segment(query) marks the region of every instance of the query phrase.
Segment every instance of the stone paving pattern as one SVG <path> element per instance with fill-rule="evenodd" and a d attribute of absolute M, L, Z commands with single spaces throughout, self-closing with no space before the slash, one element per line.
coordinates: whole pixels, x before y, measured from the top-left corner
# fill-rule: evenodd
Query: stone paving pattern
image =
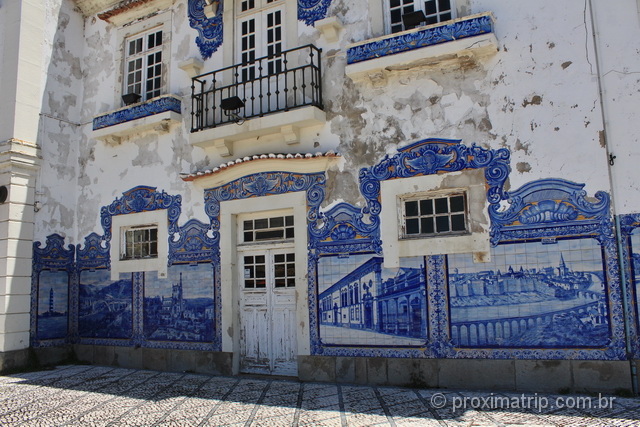
<path fill-rule="evenodd" d="M 71 365 L 42 371 L 0 376 L 0 426 L 291 426 L 371 426 L 375 425 L 408 426 L 506 426 L 514 425 L 543 426 L 635 426 L 640 424 L 640 398 L 602 397 L 600 402 L 613 402 L 612 407 L 601 408 L 598 396 L 524 394 L 531 398 L 542 397 L 553 403 L 557 397 L 568 403 L 581 399 L 589 401 L 590 409 L 586 403 L 576 409 L 540 408 L 522 409 L 493 404 L 491 399 L 515 402 L 522 398 L 523 393 L 458 391 L 433 389 L 411 389 L 395 387 L 378 387 L 324 383 L 306 383 L 290 380 L 197 375 L 189 373 L 171 373 L 107 367 Z M 472 407 L 454 410 L 452 403 L 457 400 L 458 405 L 466 399 Z"/>

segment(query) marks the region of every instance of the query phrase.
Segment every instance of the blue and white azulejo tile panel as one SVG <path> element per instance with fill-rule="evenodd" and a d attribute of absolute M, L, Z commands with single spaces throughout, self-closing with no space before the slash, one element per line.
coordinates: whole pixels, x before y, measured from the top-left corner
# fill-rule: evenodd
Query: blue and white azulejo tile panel
<path fill-rule="evenodd" d="M 119 280 L 114 281 L 110 280 L 110 271 L 105 269 L 97 270 L 84 270 L 80 272 L 79 281 L 78 331 L 81 338 L 131 338 L 133 330 L 133 316 L 132 312 L 133 298 L 133 285 L 131 272 L 121 274 Z"/>
<path fill-rule="evenodd" d="M 66 338 L 68 326 L 68 313 L 69 309 L 68 305 L 69 275 L 67 271 L 56 271 L 44 270 L 39 273 L 38 282 L 38 299 L 37 322 L 37 338 L 41 340 L 48 339 Z"/>
<path fill-rule="evenodd" d="M 199 342 L 211 342 L 214 338 L 214 322 L 215 318 L 214 297 L 213 266 L 210 262 L 197 264 L 174 264 L 168 269 L 168 279 L 159 279 L 156 272 L 145 272 L 144 297 L 144 335 L 147 340 Z"/>
<path fill-rule="evenodd" d="M 553 241 L 550 245 L 537 241 L 522 243 L 501 244 L 492 249 L 492 261 L 488 263 L 473 263 L 471 254 L 448 255 L 450 321 L 451 339 L 456 347 L 554 348 L 579 347 L 605 347 L 610 337 L 609 317 L 607 305 L 607 287 L 602 249 L 595 238 L 579 238 Z"/>
<path fill-rule="evenodd" d="M 425 293 L 425 262 L 423 257 L 403 258 L 399 269 L 395 270 L 386 269 L 382 266 L 383 258 L 372 254 L 361 254 L 348 256 L 331 256 L 321 257 L 318 261 L 318 319 L 320 327 L 320 338 L 325 345 L 341 345 L 369 347 L 386 346 L 417 346 L 424 345 L 427 335 L 427 311 Z"/>

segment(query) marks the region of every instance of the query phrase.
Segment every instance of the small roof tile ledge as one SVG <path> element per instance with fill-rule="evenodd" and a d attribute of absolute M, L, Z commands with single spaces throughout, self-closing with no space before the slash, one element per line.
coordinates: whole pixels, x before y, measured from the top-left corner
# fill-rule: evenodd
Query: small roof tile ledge
<path fill-rule="evenodd" d="M 201 171 L 180 174 L 182 181 L 193 182 L 203 188 L 211 188 L 225 184 L 234 180 L 251 174 L 275 171 L 297 173 L 313 173 L 325 171 L 340 161 L 341 156 L 333 151 L 313 153 L 277 154 L 272 153 L 249 156 L 232 160 L 215 167 Z"/>

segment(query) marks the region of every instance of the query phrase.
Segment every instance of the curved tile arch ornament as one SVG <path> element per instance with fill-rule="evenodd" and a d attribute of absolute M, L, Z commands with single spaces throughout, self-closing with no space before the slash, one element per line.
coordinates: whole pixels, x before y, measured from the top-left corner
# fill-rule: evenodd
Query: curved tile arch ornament
<path fill-rule="evenodd" d="M 201 55 L 205 60 L 210 58 L 215 51 L 221 46 L 223 39 L 223 18 L 224 0 L 220 0 L 218 7 L 218 12 L 214 18 L 207 18 L 204 12 L 205 0 L 188 0 L 188 15 L 190 27 L 195 29 L 199 32 L 196 38 L 196 44 L 200 51 Z"/>
<path fill-rule="evenodd" d="M 168 213 L 168 231 L 170 236 L 178 232 L 178 228 L 177 221 L 181 212 L 181 201 L 182 199 L 180 195 L 172 196 L 163 191 L 160 192 L 156 191 L 156 187 L 144 186 L 137 186 L 123 193 L 121 198 L 117 198 L 109 205 L 101 208 L 101 223 L 104 230 L 104 235 L 103 240 L 110 242 L 112 234 L 111 228 L 113 216 L 126 214 L 143 212 L 163 209 L 167 209 Z"/>
<path fill-rule="evenodd" d="M 77 270 L 87 269 L 110 268 L 110 246 L 109 242 L 105 242 L 101 236 L 94 232 L 85 237 L 84 246 L 78 245 L 76 249 Z"/>
<path fill-rule="evenodd" d="M 32 279 L 31 284 L 31 308 L 30 325 L 31 345 L 35 347 L 53 347 L 62 345 L 68 342 L 68 338 L 61 338 L 42 340 L 38 340 L 37 335 L 38 299 L 38 289 L 40 273 L 45 270 L 55 271 L 64 271 L 68 273 L 69 287 L 69 304 L 68 321 L 74 318 L 72 308 L 77 302 L 77 296 L 73 297 L 76 293 L 71 288 L 74 281 L 75 259 L 74 261 L 75 247 L 73 244 L 68 245 L 68 249 L 64 249 L 65 238 L 58 234 L 52 234 L 46 237 L 45 247 L 41 248 L 41 242 L 37 241 L 33 243 Z"/>
<path fill-rule="evenodd" d="M 537 238 L 567 234 L 582 234 L 595 233 L 606 238 L 613 238 L 610 217 L 610 198 L 607 192 L 599 191 L 595 194 L 596 201 L 592 203 L 586 200 L 586 193 L 583 189 L 585 185 L 572 182 L 561 179 L 550 178 L 531 182 L 514 191 L 507 192 L 506 196 L 510 206 L 502 212 L 493 211 L 492 220 L 492 243 L 495 247 L 500 241 L 524 238 Z"/>
<path fill-rule="evenodd" d="M 381 255 L 381 242 L 378 236 L 368 228 L 368 224 L 363 221 L 362 209 L 346 203 L 339 203 L 328 210 L 320 213 L 320 219 L 323 224 L 321 228 L 309 228 L 310 237 L 310 249 L 317 249 L 319 254 L 353 253 L 362 252 L 375 252 Z"/>
<path fill-rule="evenodd" d="M 298 0 L 298 20 L 303 21 L 307 25 L 314 25 L 315 22 L 326 17 L 327 10 L 330 5 L 332 0 Z"/>
<path fill-rule="evenodd" d="M 208 262 L 212 261 L 213 248 L 215 243 L 213 239 L 206 234 L 210 231 L 210 226 L 195 219 L 191 219 L 181 227 L 180 226 L 178 240 L 171 239 L 169 243 L 169 249 L 170 253 L 169 260 L 169 265 L 176 263 L 185 263 Z"/>
<path fill-rule="evenodd" d="M 499 203 L 507 198 L 504 186 L 510 171 L 509 163 L 510 155 L 509 151 L 504 148 L 496 150 L 481 148 L 474 143 L 470 146 L 461 145 L 461 140 L 433 139 L 425 139 L 399 149 L 397 154 L 383 158 L 376 166 L 360 169 L 360 189 L 367 202 L 367 206 L 363 210 L 363 214 L 369 214 L 369 221 L 364 229 L 379 239 L 380 215 L 381 210 L 380 195 L 380 181 L 399 178 L 406 178 L 421 175 L 428 175 L 444 172 L 455 172 L 467 169 L 474 169 L 485 168 L 485 177 L 487 181 L 487 199 L 489 203 L 489 214 L 492 220 L 499 210 Z"/>
<path fill-rule="evenodd" d="M 283 172 L 264 172 L 243 177 L 221 186 L 205 190 L 205 210 L 210 219 L 213 233 L 214 251 L 214 261 L 219 259 L 220 227 L 219 215 L 220 211 L 220 202 L 225 201 L 289 193 L 289 192 L 306 191 L 307 205 L 308 209 L 307 216 L 309 233 L 316 229 L 319 218 L 319 207 L 324 198 L 325 193 L 324 186 L 326 179 L 324 173 L 307 174 Z"/>

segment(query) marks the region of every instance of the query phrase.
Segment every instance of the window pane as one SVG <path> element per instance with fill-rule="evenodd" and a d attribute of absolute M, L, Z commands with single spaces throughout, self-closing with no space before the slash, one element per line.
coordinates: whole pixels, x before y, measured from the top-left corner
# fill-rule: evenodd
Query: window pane
<path fill-rule="evenodd" d="M 285 255 L 283 254 L 277 254 L 275 255 L 274 256 L 274 261 L 278 263 L 278 262 L 281 263 L 285 261 Z"/>
<path fill-rule="evenodd" d="M 465 225 L 465 221 L 464 214 L 459 214 L 455 215 L 451 215 L 451 223 L 452 231 L 463 231 L 466 229 Z"/>
<path fill-rule="evenodd" d="M 265 256 L 263 255 L 259 255 L 255 257 L 255 262 L 260 264 L 264 264 L 265 262 Z"/>
<path fill-rule="evenodd" d="M 453 212 L 463 212 L 464 210 L 464 197 L 462 196 L 455 196 L 450 198 L 450 204 L 451 208 L 450 211 Z"/>
<path fill-rule="evenodd" d="M 436 217 L 436 231 L 439 232 L 445 232 L 450 230 L 449 225 L 449 217 L 447 216 L 439 216 L 441 217 Z"/>
<path fill-rule="evenodd" d="M 256 240 L 282 239 L 284 235 L 284 230 L 280 229 L 280 230 L 258 231 L 256 231 L 255 236 Z"/>
<path fill-rule="evenodd" d="M 288 228 L 285 230 L 286 234 L 285 237 L 288 238 L 293 238 L 294 236 L 294 229 L 292 228 Z"/>
<path fill-rule="evenodd" d="M 270 218 L 270 226 L 273 227 L 280 227 L 284 226 L 284 219 L 285 218 L 281 217 Z"/>
<path fill-rule="evenodd" d="M 269 227 L 268 224 L 268 219 L 259 219 L 255 220 L 255 228 L 258 229 L 264 229 Z"/>
<path fill-rule="evenodd" d="M 294 222 L 294 217 L 292 216 L 286 216 L 285 219 L 285 225 L 288 226 L 293 226 Z"/>
<path fill-rule="evenodd" d="M 409 234 L 418 234 L 419 232 L 419 220 L 417 219 L 407 219 L 406 222 L 406 233 Z"/>
<path fill-rule="evenodd" d="M 244 241 L 247 242 L 252 242 L 253 240 L 253 233 L 250 231 L 244 233 Z"/>
<path fill-rule="evenodd" d="M 448 211 L 448 198 L 437 198 L 439 199 L 435 199 L 435 213 L 438 214 L 443 213 L 447 213 Z"/>
<path fill-rule="evenodd" d="M 408 201 L 406 202 L 405 203 L 405 212 L 406 216 L 418 216 L 418 202 L 416 201 Z"/>
<path fill-rule="evenodd" d="M 439 10 L 440 12 L 447 11 L 451 8 L 450 4 L 450 0 L 439 0 Z"/>
<path fill-rule="evenodd" d="M 436 7 L 435 0 L 427 0 L 429 1 L 425 1 L 425 13 L 426 15 L 435 14 L 436 12 Z"/>
<path fill-rule="evenodd" d="M 434 230 L 433 217 L 430 217 L 426 218 L 421 218 L 421 230 L 423 234 L 430 234 L 434 233 Z"/>
<path fill-rule="evenodd" d="M 423 215 L 432 215 L 433 213 L 433 206 L 431 198 L 426 200 L 421 200 L 420 203 L 420 214 Z"/>

